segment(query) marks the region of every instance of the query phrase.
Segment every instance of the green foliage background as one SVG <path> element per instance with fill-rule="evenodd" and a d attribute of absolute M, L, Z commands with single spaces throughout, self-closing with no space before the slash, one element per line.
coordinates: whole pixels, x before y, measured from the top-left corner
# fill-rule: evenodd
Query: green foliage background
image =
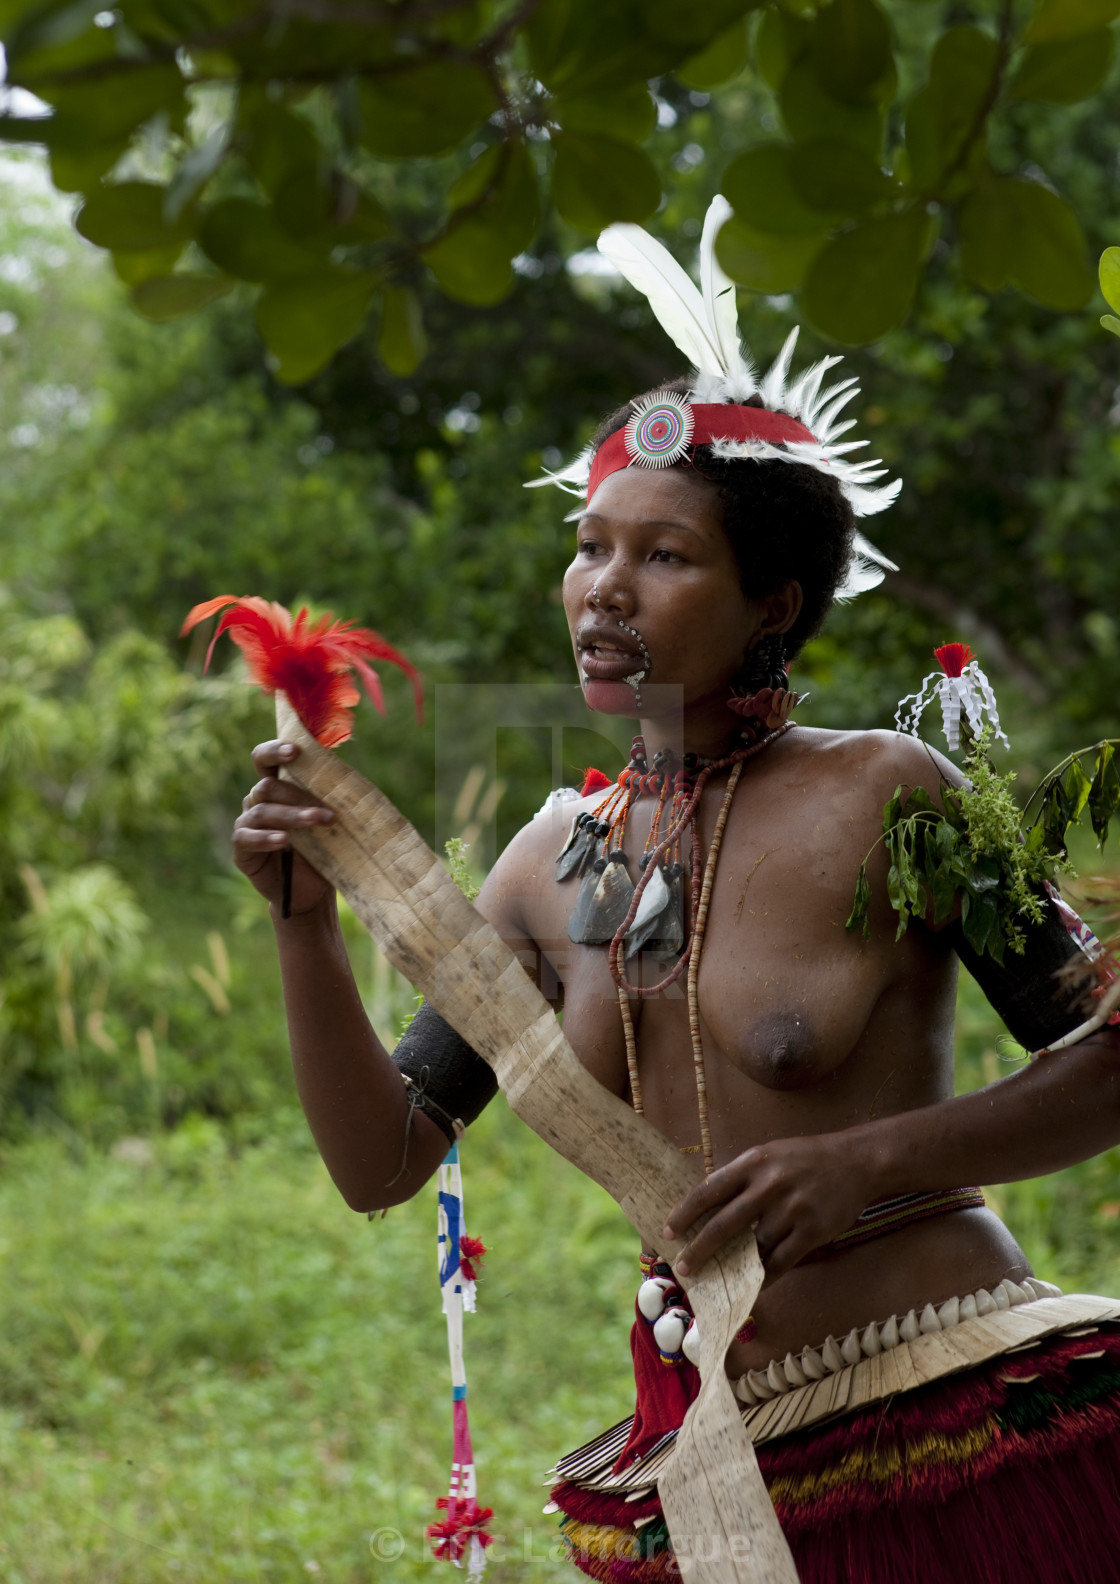
<path fill-rule="evenodd" d="M 372 772 L 428 836 L 463 835 L 479 873 L 554 784 L 549 734 L 507 728 L 493 758 L 464 713 L 450 739 L 439 687 L 567 683 L 571 661 L 555 587 L 569 554 L 562 498 L 520 484 L 575 451 L 603 412 L 680 368 L 644 305 L 591 268 L 584 233 L 546 200 L 498 305 L 463 305 L 442 276 L 416 266 L 394 298 L 298 387 L 281 379 L 251 320 L 252 277 L 194 316 L 147 324 L 71 224 L 38 154 L 16 151 L 0 162 L 0 1284 L 0 1460 L 7 1497 L 0 1570 L 14 1581 L 385 1577 L 367 1542 L 378 1525 L 401 1527 L 411 1547 L 389 1577 L 424 1574 L 416 1536 L 446 1475 L 442 1336 L 429 1260 L 434 1209 L 427 1195 L 373 1228 L 347 1214 L 322 1174 L 293 1103 L 270 935 L 255 896 L 228 866 L 228 829 L 249 779 L 247 746 L 270 731 L 270 707 L 244 686 L 231 652 L 202 676 L 203 643 L 174 637 L 189 605 L 225 590 L 313 604 L 378 627 L 423 668 L 435 707 L 417 733 L 403 681 L 387 673 L 388 719 L 361 710 L 348 756 Z M 947 201 L 903 323 L 849 359 L 862 381 L 861 426 L 906 489 L 871 534 L 903 569 L 880 590 L 839 611 L 803 659 L 813 724 L 882 727 L 947 637 L 973 642 L 996 686 L 1024 790 L 1070 747 L 1114 732 L 1120 661 L 1115 345 L 1091 312 L 1058 311 L 965 267 L 963 193 Z M 507 1533 L 532 1531 L 537 1552 L 496 1565 L 497 1580 L 561 1578 L 533 1483 L 560 1449 L 627 1409 L 626 1326 L 633 1242 L 614 1210 L 494 1107 L 468 1142 L 468 1212 L 496 1252 L 470 1345 L 485 1489 Z M 658 130 L 638 140 L 665 195 L 655 227 L 685 259 L 709 198 L 750 147 L 798 141 L 747 48 L 725 84 L 656 79 Z M 1074 103 L 1005 98 L 987 128 L 984 156 L 1003 176 L 1056 187 L 1076 212 L 1088 257 L 1117 239 L 1114 68 Z M 1075 1287 L 1117 1289 L 1120 1211 L 1115 1152 L 1052 1178 L 992 1194 L 1043 1275 Z M 998 27 L 995 7 L 900 4 L 890 6 L 898 82 L 881 104 L 884 149 L 905 146 L 904 105 L 929 82 L 932 45 L 950 25 Z M 437 225 L 463 151 L 375 167 L 387 211 Z M 763 365 L 814 298 L 807 279 L 772 277 L 741 297 L 742 322 Z M 1009 1071 L 997 1022 L 969 984 L 962 985 L 958 1047 L 962 1088 Z M 389 1037 L 411 999 L 349 919 L 351 951 L 376 1026 Z M 562 737 L 562 780 L 621 753 L 621 742 L 573 725 Z M 417 364 L 385 350 L 392 315 L 420 317 L 431 353 Z M 767 225 L 790 226 L 782 153 Z M 810 327 L 800 350 L 806 362 L 834 345 Z M 784 258 L 780 229 L 758 254 Z"/>

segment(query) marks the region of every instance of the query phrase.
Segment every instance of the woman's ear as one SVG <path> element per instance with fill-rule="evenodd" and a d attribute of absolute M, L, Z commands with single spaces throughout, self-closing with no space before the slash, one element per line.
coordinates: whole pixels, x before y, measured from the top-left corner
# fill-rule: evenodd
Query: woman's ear
<path fill-rule="evenodd" d="M 794 624 L 801 610 L 804 598 L 802 588 L 799 582 L 791 580 L 765 600 L 766 614 L 763 626 L 763 631 L 775 633 L 784 633 Z"/>

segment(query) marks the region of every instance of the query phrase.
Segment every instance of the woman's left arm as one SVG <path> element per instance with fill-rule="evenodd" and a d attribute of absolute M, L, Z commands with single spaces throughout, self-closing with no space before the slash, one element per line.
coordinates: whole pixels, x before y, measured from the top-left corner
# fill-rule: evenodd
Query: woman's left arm
<path fill-rule="evenodd" d="M 1012 1075 L 975 1092 L 829 1134 L 779 1140 L 751 1148 L 713 1173 L 673 1210 L 666 1228 L 667 1238 L 683 1237 L 704 1212 L 715 1212 L 675 1263 L 683 1275 L 697 1269 L 721 1246 L 747 1227 L 754 1226 L 768 1275 L 781 1275 L 811 1251 L 845 1232 L 867 1205 L 885 1197 L 952 1188 L 979 1182 L 998 1184 L 1036 1177 L 1086 1159 L 1120 1143 L 1120 1029 L 1106 1028 L 1067 1050 L 1046 1054 Z"/>

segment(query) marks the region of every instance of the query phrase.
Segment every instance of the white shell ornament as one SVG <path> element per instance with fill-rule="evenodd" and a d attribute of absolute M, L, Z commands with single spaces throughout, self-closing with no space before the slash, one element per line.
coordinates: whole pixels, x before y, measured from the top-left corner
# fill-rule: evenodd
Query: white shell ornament
<path fill-rule="evenodd" d="M 627 455 L 633 464 L 649 468 L 669 467 L 683 458 L 692 439 L 694 422 L 691 404 L 687 398 L 671 391 L 662 391 L 643 398 L 637 403 L 624 431 L 624 441 Z"/>
<path fill-rule="evenodd" d="M 657 1320 L 664 1310 L 667 1300 L 667 1295 L 676 1285 L 671 1279 L 663 1277 L 653 1277 L 642 1282 L 637 1292 L 637 1303 L 639 1311 L 648 1322 L 652 1323 Z"/>
<path fill-rule="evenodd" d="M 681 1353 L 685 1335 L 692 1318 L 688 1311 L 678 1306 L 669 1309 L 656 1320 L 653 1327 L 654 1338 L 662 1355 L 670 1357 Z"/>
<path fill-rule="evenodd" d="M 698 1328 L 694 1319 L 687 1331 L 683 1340 L 682 1349 L 686 1358 L 691 1363 L 698 1368 L 700 1364 L 700 1342 Z"/>

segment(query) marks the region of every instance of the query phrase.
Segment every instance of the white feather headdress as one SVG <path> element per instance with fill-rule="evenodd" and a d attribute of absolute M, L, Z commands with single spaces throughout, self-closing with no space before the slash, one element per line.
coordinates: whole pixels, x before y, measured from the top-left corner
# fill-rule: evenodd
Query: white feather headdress
<path fill-rule="evenodd" d="M 843 359 L 837 356 L 824 357 L 791 382 L 790 368 L 799 330 L 793 329 L 771 368 L 759 378 L 739 338 L 734 284 L 719 265 L 715 252 L 716 235 L 732 211 L 726 199 L 717 194 L 707 212 L 700 245 L 700 289 L 665 247 L 641 228 L 627 223 L 612 224 L 599 236 L 598 247 L 633 287 L 645 295 L 663 329 L 688 359 L 693 371 L 692 400 L 707 404 L 742 402 L 757 394 L 767 409 L 790 416 L 811 432 L 814 440 L 777 443 L 759 439 L 716 439 L 710 446 L 716 457 L 801 462 L 836 478 L 856 517 L 868 516 L 888 508 L 898 496 L 902 481 L 879 484 L 887 470 L 875 459 L 852 460 L 849 455 L 869 442 L 841 439 L 854 427 L 855 419 L 840 420 L 841 412 L 859 391 L 854 376 L 822 390 L 824 375 Z M 861 534 L 856 534 L 848 574 L 836 597 L 846 599 L 879 585 L 886 571 L 898 568 Z M 565 468 L 532 481 L 531 485 L 554 483 L 575 495 L 586 493 L 592 458 L 590 447 Z"/>

